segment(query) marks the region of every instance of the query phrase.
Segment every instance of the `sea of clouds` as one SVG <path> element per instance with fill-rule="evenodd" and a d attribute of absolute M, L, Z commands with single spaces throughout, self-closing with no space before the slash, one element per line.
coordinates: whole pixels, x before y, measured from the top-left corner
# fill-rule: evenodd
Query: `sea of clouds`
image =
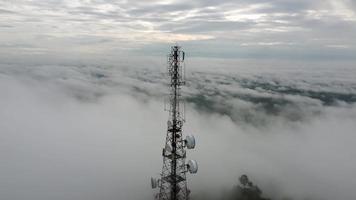
<path fill-rule="evenodd" d="M 8 200 L 133 200 L 153 199 L 154 192 L 150 188 L 150 176 L 159 177 L 162 162 L 161 149 L 164 143 L 168 113 L 163 110 L 169 92 L 165 63 L 158 59 L 148 59 L 144 61 L 127 61 L 114 64 L 59 64 L 55 65 L 41 64 L 0 64 L 0 159 L 0 198 Z M 195 134 L 197 141 L 197 148 L 187 152 L 188 158 L 198 160 L 199 174 L 188 176 L 188 184 L 192 192 L 192 199 L 220 199 L 224 192 L 238 183 L 238 177 L 244 173 L 263 190 L 264 196 L 276 199 L 335 199 L 350 200 L 355 199 L 356 143 L 356 68 L 352 65 L 311 63 L 307 64 L 272 62 L 257 62 L 213 59 L 205 60 L 196 58 L 189 61 L 185 71 L 186 85 L 182 91 L 185 102 L 185 115 L 184 134 Z"/>

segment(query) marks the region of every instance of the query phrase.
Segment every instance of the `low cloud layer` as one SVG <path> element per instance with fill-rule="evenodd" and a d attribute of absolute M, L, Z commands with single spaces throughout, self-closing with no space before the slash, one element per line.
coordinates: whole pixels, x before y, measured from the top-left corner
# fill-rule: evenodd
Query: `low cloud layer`
<path fill-rule="evenodd" d="M 162 161 L 160 156 L 165 134 L 167 115 L 163 110 L 165 93 L 167 94 L 165 69 L 156 66 L 165 66 L 160 62 L 146 60 L 143 65 L 89 66 L 66 65 L 38 66 L 0 65 L 1 108 L 0 117 L 0 154 L 4 161 L 0 166 L 0 197 L 10 200 L 28 200 L 63 199 L 74 200 L 121 199 L 126 200 L 153 199 L 154 191 L 150 190 L 149 176 L 159 176 Z M 356 169 L 356 164 L 353 160 L 356 141 L 354 136 L 356 113 L 355 103 L 356 87 L 354 68 L 347 66 L 322 66 L 313 65 L 296 67 L 268 64 L 245 65 L 231 61 L 213 60 L 206 62 L 194 59 L 189 63 L 190 68 L 186 71 L 187 87 L 183 92 L 186 100 L 186 113 L 185 134 L 193 133 L 197 139 L 197 149 L 188 152 L 188 158 L 199 160 L 199 174 L 189 176 L 188 184 L 192 191 L 192 199 L 220 199 L 222 193 L 237 184 L 239 175 L 246 174 L 263 190 L 265 195 L 274 199 L 355 199 L 353 190 L 356 186 L 353 174 Z"/>

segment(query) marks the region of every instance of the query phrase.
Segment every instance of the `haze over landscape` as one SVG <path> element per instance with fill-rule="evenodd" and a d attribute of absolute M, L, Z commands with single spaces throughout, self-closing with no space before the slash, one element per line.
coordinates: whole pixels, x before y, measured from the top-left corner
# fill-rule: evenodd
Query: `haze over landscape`
<path fill-rule="evenodd" d="M 0 132 L 0 200 L 131 200 L 154 199 L 148 178 L 159 174 L 162 164 L 162 147 L 165 138 L 168 115 L 163 108 L 168 92 L 166 66 L 166 56 L 172 44 L 179 43 L 186 53 L 186 85 L 183 89 L 186 113 L 185 134 L 195 134 L 198 148 L 187 153 L 189 159 L 196 159 L 199 163 L 199 171 L 195 176 L 188 175 L 188 185 L 192 192 L 192 199 L 221 199 L 224 193 L 236 185 L 240 175 L 247 174 L 263 191 L 263 195 L 272 199 L 329 199 L 352 200 L 356 198 L 355 159 L 356 131 L 356 2 L 351 0 L 328 1 L 312 0 L 289 1 L 285 0 L 235 1 L 181 1 L 35 0 L 0 0 Z"/>

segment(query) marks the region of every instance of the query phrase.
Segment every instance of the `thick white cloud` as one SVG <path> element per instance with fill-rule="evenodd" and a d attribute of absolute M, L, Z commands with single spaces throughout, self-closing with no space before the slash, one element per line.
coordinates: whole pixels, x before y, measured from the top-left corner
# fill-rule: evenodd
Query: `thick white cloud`
<path fill-rule="evenodd" d="M 137 200 L 154 198 L 149 183 L 150 176 L 158 176 L 161 168 L 161 148 L 164 142 L 167 114 L 163 110 L 163 97 L 167 92 L 163 62 L 145 59 L 139 63 L 132 61 L 113 66 L 33 65 L 0 65 L 0 89 L 2 93 L 0 100 L 0 155 L 4 162 L 0 166 L 0 196 L 8 200 L 37 200 L 52 199 L 85 200 L 109 199 Z M 352 66 L 313 66 L 299 67 L 253 62 L 249 63 L 218 60 L 191 59 L 187 73 L 188 90 L 184 90 L 184 96 L 188 97 L 186 105 L 186 120 L 184 134 L 194 134 L 197 139 L 197 148 L 187 153 L 189 158 L 198 160 L 200 168 L 198 175 L 188 176 L 193 198 L 220 199 L 221 192 L 237 183 L 237 177 L 245 172 L 263 190 L 265 195 L 277 199 L 288 197 L 295 199 L 354 199 L 355 182 L 353 176 L 356 166 L 353 160 L 356 141 L 354 136 L 356 113 L 355 107 L 356 85 Z M 299 114 L 301 118 L 287 118 L 290 113 Z M 278 112 L 268 110 L 272 104 L 279 108 Z M 204 95 L 206 100 L 195 101 Z M 225 109 L 233 112 L 221 112 Z"/>

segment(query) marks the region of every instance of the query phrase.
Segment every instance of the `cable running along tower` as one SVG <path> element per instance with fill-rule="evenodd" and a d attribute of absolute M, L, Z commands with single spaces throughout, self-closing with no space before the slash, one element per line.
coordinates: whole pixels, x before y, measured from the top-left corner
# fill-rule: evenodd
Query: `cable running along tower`
<path fill-rule="evenodd" d="M 180 103 L 181 99 L 181 86 L 185 84 L 183 73 L 185 53 L 182 51 L 180 46 L 172 46 L 170 54 L 168 56 L 168 73 L 170 77 L 169 88 L 170 86 L 169 105 L 169 119 L 167 123 L 167 132 L 165 146 L 162 151 L 163 161 L 163 165 L 160 179 L 151 178 L 151 182 L 152 188 L 159 188 L 159 191 L 155 199 L 162 200 L 188 200 L 190 191 L 187 187 L 186 174 L 189 170 L 190 173 L 196 173 L 198 169 L 197 161 L 193 160 L 186 161 L 186 149 L 193 149 L 195 146 L 195 137 L 190 135 L 183 139 L 182 130 L 184 119 L 183 117 L 184 113 Z"/>

